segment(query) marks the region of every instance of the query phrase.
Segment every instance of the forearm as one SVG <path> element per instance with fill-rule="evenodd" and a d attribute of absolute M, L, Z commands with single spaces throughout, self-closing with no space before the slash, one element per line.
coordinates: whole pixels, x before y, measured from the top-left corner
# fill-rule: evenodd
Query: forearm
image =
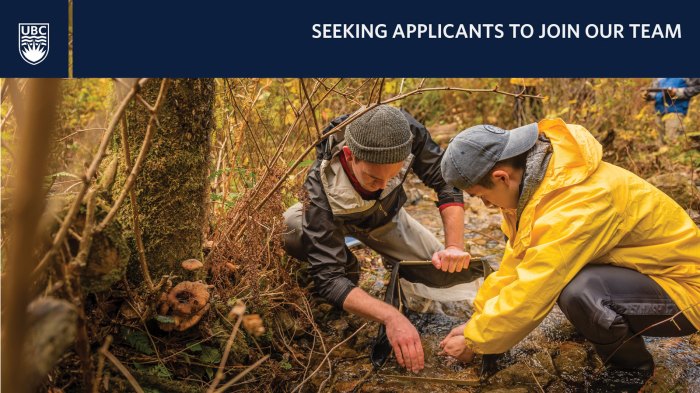
<path fill-rule="evenodd" d="M 348 312 L 386 325 L 391 319 L 403 316 L 398 310 L 390 305 L 371 296 L 361 289 L 356 287 L 352 289 L 346 298 L 342 308 Z"/>
<path fill-rule="evenodd" d="M 445 248 L 452 246 L 464 251 L 464 208 L 461 206 L 448 206 L 440 211 L 445 233 Z"/>

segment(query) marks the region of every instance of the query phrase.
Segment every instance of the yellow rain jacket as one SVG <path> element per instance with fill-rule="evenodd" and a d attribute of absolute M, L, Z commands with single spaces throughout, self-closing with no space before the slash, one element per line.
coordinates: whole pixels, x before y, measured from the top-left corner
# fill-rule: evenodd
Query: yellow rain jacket
<path fill-rule="evenodd" d="M 502 230 L 509 239 L 499 270 L 488 277 L 476 296 L 473 315 L 466 325 L 464 332 L 467 343 L 477 353 L 501 353 L 515 345 L 539 324 L 553 307 L 563 289 L 587 263 L 609 264 L 636 270 L 652 278 L 664 289 L 695 327 L 700 329 L 700 230 L 681 207 L 665 194 L 631 172 L 602 161 L 602 147 L 585 128 L 556 120 L 540 120 L 538 127 L 551 141 L 553 152 L 544 179 L 523 210 L 517 232 L 515 210 L 503 210 Z"/>

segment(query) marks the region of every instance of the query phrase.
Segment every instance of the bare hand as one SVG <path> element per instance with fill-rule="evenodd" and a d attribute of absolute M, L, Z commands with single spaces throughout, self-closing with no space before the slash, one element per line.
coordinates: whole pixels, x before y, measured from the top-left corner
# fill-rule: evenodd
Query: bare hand
<path fill-rule="evenodd" d="M 448 355 L 457 359 L 463 362 L 467 363 L 472 361 L 474 357 L 474 353 L 466 344 L 464 336 L 454 336 L 450 338 L 446 338 L 440 345 L 442 349 L 441 355 Z"/>
<path fill-rule="evenodd" d="M 470 362 L 473 358 L 474 354 L 466 345 L 465 339 L 463 334 L 466 324 L 465 323 L 452 329 L 445 338 L 441 341 L 439 345 L 442 350 L 441 355 L 448 355 L 456 358 L 459 360 L 466 362 Z"/>
<path fill-rule="evenodd" d="M 443 348 L 446 342 L 453 337 L 457 336 L 462 337 L 463 337 L 463 333 L 466 326 L 466 322 L 452 329 L 448 334 L 441 342 L 440 344 L 439 344 L 441 348 Z"/>
<path fill-rule="evenodd" d="M 436 269 L 442 270 L 444 272 L 461 272 L 463 268 L 468 267 L 471 256 L 470 254 L 454 246 L 449 246 L 445 249 L 434 253 L 432 259 L 432 263 Z"/>
<path fill-rule="evenodd" d="M 399 364 L 407 369 L 416 373 L 424 368 L 424 354 L 419 335 L 416 329 L 405 316 L 401 314 L 396 314 L 398 315 L 386 323 L 386 329 L 387 337 L 393 348 L 397 360 Z"/>

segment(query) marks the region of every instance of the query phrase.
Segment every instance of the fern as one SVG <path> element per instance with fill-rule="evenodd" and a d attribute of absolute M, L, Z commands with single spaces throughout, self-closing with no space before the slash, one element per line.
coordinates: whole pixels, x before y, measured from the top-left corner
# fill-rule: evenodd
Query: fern
<path fill-rule="evenodd" d="M 154 351 L 148 338 L 146 334 L 140 331 L 130 329 L 126 328 L 122 328 L 121 334 L 125 340 L 131 347 L 140 352 L 145 354 L 150 355 L 154 354 Z"/>

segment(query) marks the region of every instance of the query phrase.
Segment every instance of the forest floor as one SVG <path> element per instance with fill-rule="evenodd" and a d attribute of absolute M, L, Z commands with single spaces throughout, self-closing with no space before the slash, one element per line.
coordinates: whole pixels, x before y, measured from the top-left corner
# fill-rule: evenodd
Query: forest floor
<path fill-rule="evenodd" d="M 371 323 L 331 353 L 332 373 L 325 367 L 312 378 L 309 388 L 316 390 L 322 385 L 334 392 L 447 392 L 456 391 L 504 393 L 549 392 L 586 392 L 602 368 L 602 362 L 593 349 L 575 330 L 556 305 L 542 324 L 497 362 L 497 372 L 486 379 L 479 380 L 482 361 L 478 356 L 472 364 L 465 365 L 439 354 L 438 344 L 451 328 L 467 320 L 471 312 L 468 301 L 445 304 L 440 307 L 431 307 L 429 312 L 415 312 L 416 302 L 409 300 L 415 310 L 408 313 L 410 319 L 419 329 L 425 354 L 425 369 L 418 374 L 409 373 L 400 367 L 393 356 L 380 370 L 374 370 L 369 359 L 370 348 L 379 324 Z M 649 349 L 656 359 L 657 368 L 654 375 L 645 386 L 645 392 L 700 392 L 700 335 L 675 338 L 646 338 Z M 497 262 L 503 252 L 505 244 L 499 227 L 501 218 L 498 209 L 486 207 L 478 198 L 467 198 L 465 213 L 465 233 L 473 256 L 493 256 Z M 433 194 L 415 179 L 407 181 L 408 203 L 405 210 L 442 240 L 443 232 L 439 213 L 429 195 Z M 365 322 L 357 317 L 331 312 L 322 303 L 315 310 L 320 330 L 330 334 L 328 346 L 333 347 L 354 333 Z M 361 287 L 381 299 L 390 274 L 382 265 L 380 256 L 365 247 L 355 251 L 362 264 Z M 473 297 L 473 293 L 467 293 L 465 297 Z"/>

